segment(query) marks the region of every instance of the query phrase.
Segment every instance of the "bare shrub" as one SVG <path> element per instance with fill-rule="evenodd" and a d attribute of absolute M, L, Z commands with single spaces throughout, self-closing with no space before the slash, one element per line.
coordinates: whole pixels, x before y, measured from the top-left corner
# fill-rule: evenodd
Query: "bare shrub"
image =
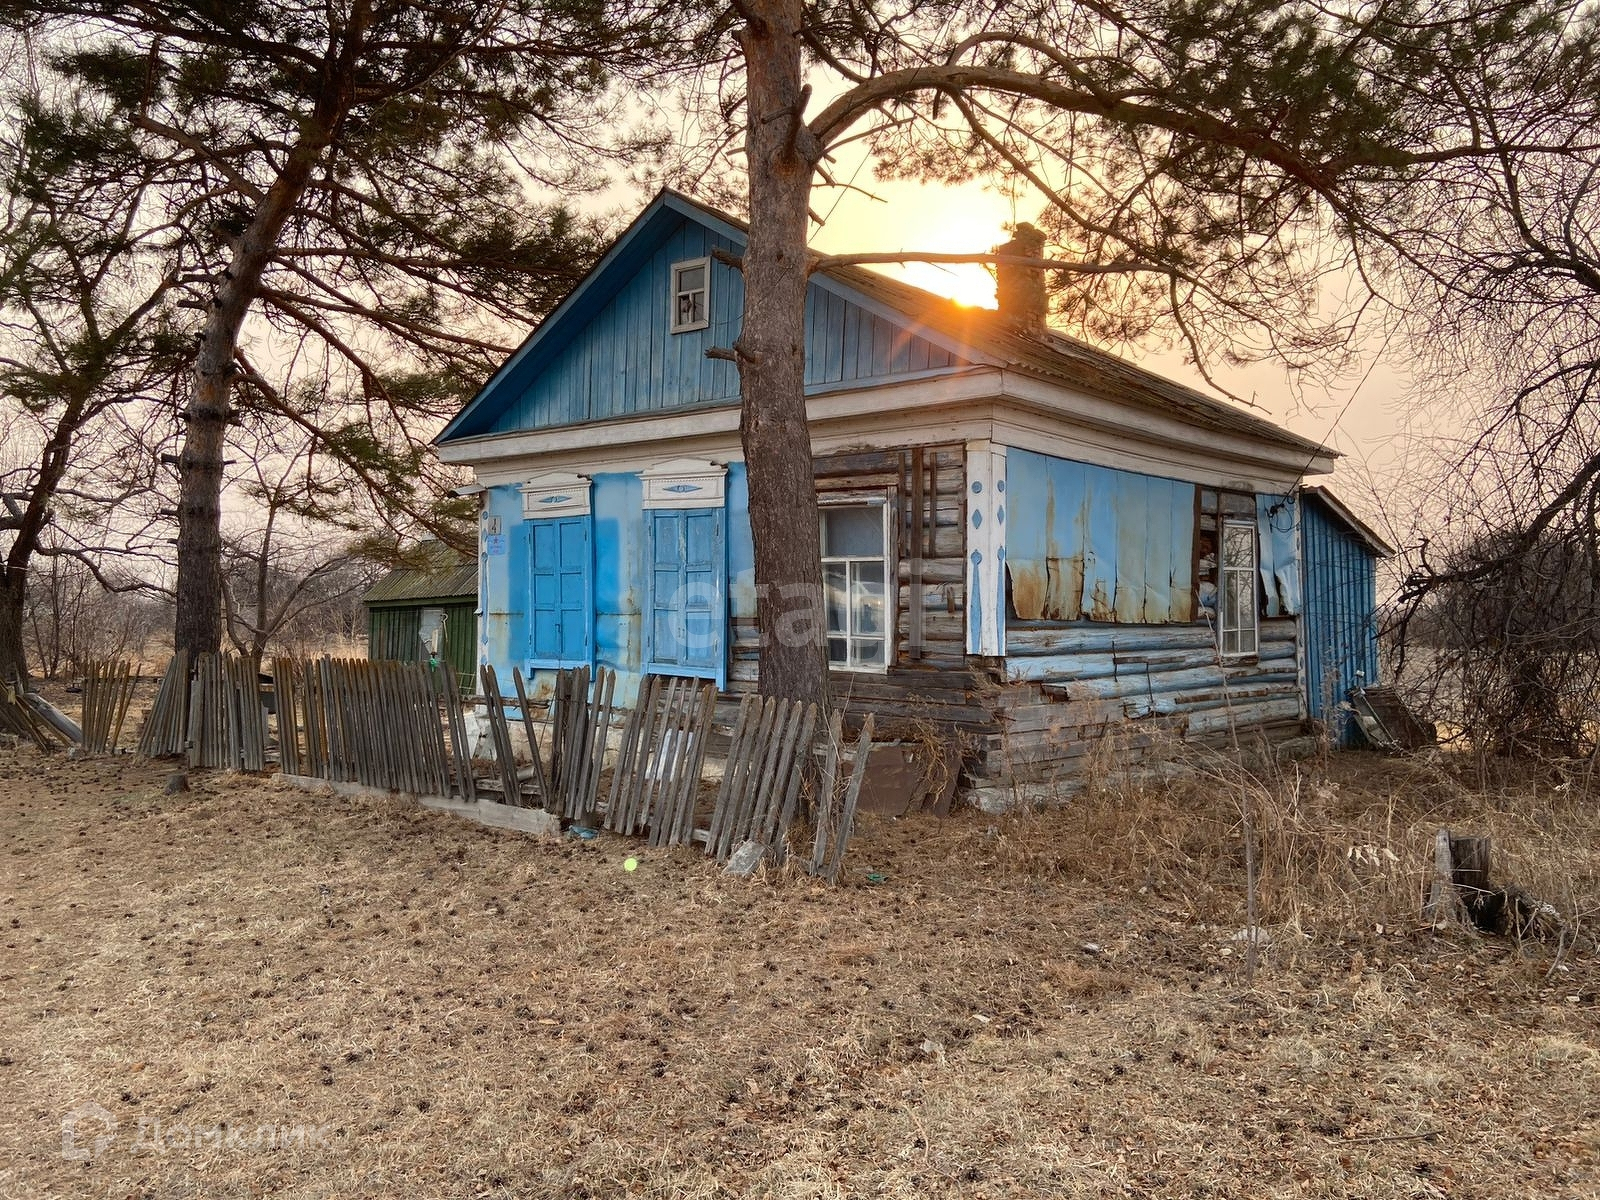
<path fill-rule="evenodd" d="M 1358 754 L 1333 754 L 1326 765 L 1279 761 L 1264 743 L 1246 744 L 1240 754 L 1158 738 L 1155 745 L 1128 746 L 1129 734 L 1108 733 L 1081 774 L 1086 785 L 1057 807 L 1024 809 L 998 818 L 986 850 L 1002 866 L 1020 874 L 1079 878 L 1113 893 L 1130 889 L 1157 897 L 1195 920 L 1236 929 L 1247 923 L 1244 808 L 1249 810 L 1256 860 L 1258 924 L 1337 937 L 1362 934 L 1380 925 L 1392 930 L 1422 929 L 1421 890 L 1431 868 L 1435 832 L 1442 826 L 1493 840 L 1496 876 L 1552 903 L 1567 921 L 1586 931 L 1600 906 L 1600 821 L 1589 776 L 1577 768 L 1482 788 L 1470 758 L 1436 752 L 1398 760 Z"/>
<path fill-rule="evenodd" d="M 140 593 L 108 591 L 87 565 L 69 556 L 46 556 L 39 559 L 29 577 L 24 616 L 30 658 L 46 679 L 80 673 L 89 661 L 126 658 L 144 661 L 170 620 L 170 608 L 161 601 Z"/>
<path fill-rule="evenodd" d="M 1435 713 L 1447 723 L 1447 735 L 1463 738 L 1483 755 L 1569 758 L 1593 755 L 1596 745 L 1595 713 L 1600 711 L 1600 565 L 1592 522 L 1585 528 L 1549 529 L 1531 542 L 1514 531 L 1474 540 L 1452 556 L 1431 586 L 1418 591 L 1412 611 L 1403 624 L 1402 661 L 1410 662 L 1412 686 L 1427 696 Z"/>

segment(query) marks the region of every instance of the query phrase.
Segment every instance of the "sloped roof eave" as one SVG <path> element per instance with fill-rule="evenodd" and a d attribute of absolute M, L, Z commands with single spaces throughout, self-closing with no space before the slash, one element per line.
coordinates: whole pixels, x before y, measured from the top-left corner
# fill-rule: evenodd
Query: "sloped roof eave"
<path fill-rule="evenodd" d="M 924 335 L 967 358 L 972 365 L 998 367 L 1101 396 L 1107 400 L 1159 413 L 1184 423 L 1267 443 L 1289 451 L 1327 460 L 1341 457 L 1336 450 L 1292 433 L 1270 421 L 1132 363 L 1112 353 L 1051 330 L 1038 338 L 1009 329 L 992 310 L 967 308 L 916 287 L 855 265 L 834 265 L 819 270 L 814 279 L 864 299 L 871 308 L 887 311 Z M 626 247 L 642 235 L 663 209 L 699 221 L 737 242 L 748 236 L 748 223 L 671 189 L 662 189 L 618 237 L 589 274 L 570 292 L 434 439 L 434 445 L 479 438 L 482 432 L 463 432 L 469 419 L 538 347 L 581 307 L 585 297 L 622 264 Z"/>

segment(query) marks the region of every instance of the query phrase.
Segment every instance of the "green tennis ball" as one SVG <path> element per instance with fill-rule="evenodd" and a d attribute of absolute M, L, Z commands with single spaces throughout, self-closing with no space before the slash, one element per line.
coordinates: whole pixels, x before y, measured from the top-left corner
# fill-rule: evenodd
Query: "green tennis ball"
<path fill-rule="evenodd" d="M 630 856 L 624 860 L 623 865 L 624 870 L 628 872 L 632 872 L 636 870 L 639 864 L 638 859 Z"/>

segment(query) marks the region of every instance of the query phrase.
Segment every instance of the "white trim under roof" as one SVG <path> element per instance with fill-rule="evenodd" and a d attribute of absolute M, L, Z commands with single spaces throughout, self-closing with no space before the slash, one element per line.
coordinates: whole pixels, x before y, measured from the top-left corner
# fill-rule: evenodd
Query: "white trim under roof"
<path fill-rule="evenodd" d="M 935 377 L 808 396 L 807 406 L 814 453 L 983 439 L 1097 465 L 1248 491 L 1275 492 L 1291 489 L 1303 477 L 1332 471 L 1333 453 L 1308 454 L 1294 447 L 1258 441 L 1240 432 L 1207 429 L 995 367 L 979 367 Z M 479 482 L 488 485 L 517 481 L 540 469 L 640 471 L 674 455 L 722 461 L 740 457 L 737 405 L 647 415 L 544 430 L 485 435 L 440 446 L 443 461 L 475 466 Z"/>

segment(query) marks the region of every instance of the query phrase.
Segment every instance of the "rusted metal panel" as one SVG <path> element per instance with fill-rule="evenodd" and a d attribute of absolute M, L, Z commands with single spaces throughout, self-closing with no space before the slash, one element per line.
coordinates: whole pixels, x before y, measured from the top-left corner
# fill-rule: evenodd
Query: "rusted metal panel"
<path fill-rule="evenodd" d="M 1194 485 L 1185 482 L 1084 464 L 1014 449 L 1009 453 L 1007 472 L 1012 515 L 1006 549 L 1013 609 L 1018 620 L 1088 620 L 1129 624 L 1188 621 L 1193 619 Z"/>

